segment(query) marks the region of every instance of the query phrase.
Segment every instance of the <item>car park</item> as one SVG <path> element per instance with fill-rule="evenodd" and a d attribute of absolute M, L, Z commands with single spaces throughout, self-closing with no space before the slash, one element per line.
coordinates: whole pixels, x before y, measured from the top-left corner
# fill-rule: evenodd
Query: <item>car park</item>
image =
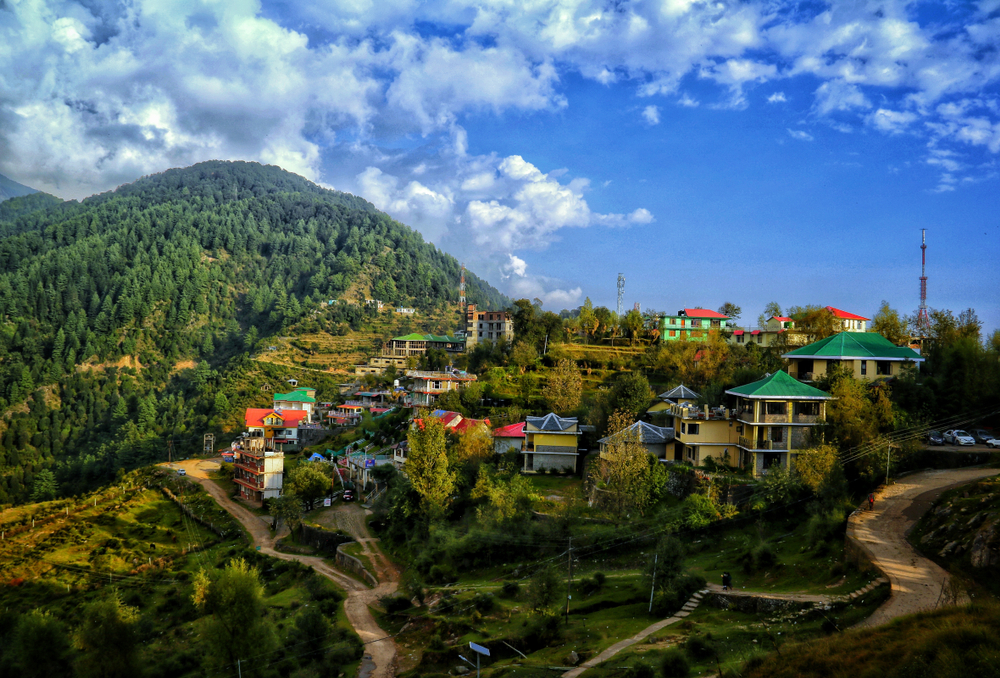
<path fill-rule="evenodd" d="M 926 435 L 925 439 L 928 445 L 935 446 L 940 446 L 946 444 L 942 435 L 939 431 L 928 431 Z"/>
<path fill-rule="evenodd" d="M 975 444 L 974 438 L 965 431 L 958 429 L 954 429 L 945 432 L 943 436 L 946 443 L 954 445 L 964 445 L 971 446 Z"/>

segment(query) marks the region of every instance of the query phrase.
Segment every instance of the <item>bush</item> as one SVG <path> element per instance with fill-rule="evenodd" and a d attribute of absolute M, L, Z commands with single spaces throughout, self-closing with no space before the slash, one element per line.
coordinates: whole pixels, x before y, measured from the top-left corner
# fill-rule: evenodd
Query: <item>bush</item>
<path fill-rule="evenodd" d="M 683 652 L 677 649 L 671 649 L 666 652 L 661 661 L 661 675 L 665 678 L 687 678 L 690 674 L 690 666 Z"/>
<path fill-rule="evenodd" d="M 487 614 L 493 611 L 496 607 L 496 602 L 494 598 L 490 593 L 480 592 L 475 595 L 472 599 L 472 605 L 482 614 Z"/>
<path fill-rule="evenodd" d="M 380 602 L 387 613 L 392 614 L 397 614 L 403 612 L 411 607 L 411 603 L 406 597 L 397 595 L 398 596 L 384 596 L 380 598 Z"/>
<path fill-rule="evenodd" d="M 759 541 L 755 544 L 748 540 L 743 544 L 742 551 L 736 560 L 741 566 L 744 573 L 749 574 L 754 573 L 773 566 L 778 563 L 776 554 L 772 546 L 768 543 L 764 541 Z"/>
<path fill-rule="evenodd" d="M 625 673 L 625 678 L 655 678 L 655 671 L 651 665 L 643 661 L 639 661 L 627 669 Z"/>
<path fill-rule="evenodd" d="M 693 594 L 705 586 L 706 581 L 703 577 L 695 575 L 684 575 L 675 578 L 669 585 L 655 592 L 653 602 L 653 613 L 658 616 L 664 616 L 675 612 L 682 607 Z"/>
<path fill-rule="evenodd" d="M 520 589 L 519 584 L 515 581 L 508 581 L 503 583 L 501 590 L 501 596 L 505 598 L 513 598 L 517 596 Z"/>
<path fill-rule="evenodd" d="M 694 658 L 700 660 L 709 659 L 717 655 L 717 649 L 710 634 L 703 635 L 699 634 L 690 635 L 685 643 L 685 650 Z"/>
<path fill-rule="evenodd" d="M 522 635 L 522 642 L 529 647 L 531 652 L 553 644 L 562 639 L 562 630 L 561 619 L 558 614 L 543 613 L 532 618 Z"/>

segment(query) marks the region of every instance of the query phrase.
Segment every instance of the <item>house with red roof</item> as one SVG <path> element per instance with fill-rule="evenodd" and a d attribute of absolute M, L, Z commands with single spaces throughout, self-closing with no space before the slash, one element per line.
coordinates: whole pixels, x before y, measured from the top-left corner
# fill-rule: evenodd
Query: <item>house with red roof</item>
<path fill-rule="evenodd" d="M 867 323 L 871 319 L 826 305 L 825 309 L 831 313 L 840 323 L 844 331 L 853 332 L 867 332 Z"/>
<path fill-rule="evenodd" d="M 503 454 L 512 448 L 519 452 L 524 451 L 525 441 L 525 430 L 526 422 L 520 422 L 498 428 L 493 431 L 494 449 L 497 454 Z"/>
<path fill-rule="evenodd" d="M 739 328 L 733 329 L 729 340 L 730 344 L 742 345 L 755 344 L 762 347 L 767 347 L 778 343 L 780 338 L 787 345 L 795 346 L 804 344 L 807 340 L 805 336 L 794 332 L 795 322 L 792 318 L 783 316 L 771 316 L 763 329 L 749 329 Z"/>
<path fill-rule="evenodd" d="M 678 311 L 677 315 L 664 315 L 661 319 L 661 341 L 676 341 L 680 340 L 699 341 L 706 341 L 710 331 L 721 331 L 727 329 L 730 318 L 721 313 L 707 309 L 699 308 L 686 308 Z"/>

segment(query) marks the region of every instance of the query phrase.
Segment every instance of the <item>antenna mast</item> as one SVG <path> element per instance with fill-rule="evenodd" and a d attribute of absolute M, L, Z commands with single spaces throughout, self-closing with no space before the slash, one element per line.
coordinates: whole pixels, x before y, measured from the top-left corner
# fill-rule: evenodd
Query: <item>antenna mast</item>
<path fill-rule="evenodd" d="M 463 263 L 461 267 L 460 286 L 459 290 L 460 292 L 460 307 L 464 312 L 466 304 L 466 294 L 465 271 L 465 267 Z"/>
<path fill-rule="evenodd" d="M 619 272 L 617 282 L 617 313 L 620 318 L 623 313 L 623 302 L 625 287 L 625 275 Z"/>
<path fill-rule="evenodd" d="M 920 283 L 920 302 L 917 319 L 917 328 L 920 337 L 925 337 L 929 328 L 929 319 L 926 302 L 927 283 L 926 268 L 926 229 L 922 229 L 922 234 L 921 255 L 922 259 Z"/>

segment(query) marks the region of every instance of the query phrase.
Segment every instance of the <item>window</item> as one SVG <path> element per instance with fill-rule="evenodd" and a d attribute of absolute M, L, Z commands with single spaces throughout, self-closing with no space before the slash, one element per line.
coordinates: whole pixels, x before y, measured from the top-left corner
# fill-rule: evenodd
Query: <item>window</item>
<path fill-rule="evenodd" d="M 864 360 L 860 360 L 860 372 L 861 376 L 867 376 L 867 365 L 868 361 Z"/>
<path fill-rule="evenodd" d="M 784 427 L 771 427 L 771 436 L 770 438 L 772 442 L 779 443 L 783 442 L 783 437 Z"/>
<path fill-rule="evenodd" d="M 890 376 L 892 373 L 892 368 L 891 370 L 892 363 L 889 361 L 876 361 L 876 374 L 880 376 Z"/>
<path fill-rule="evenodd" d="M 744 343 L 744 334 L 743 336 L 742 334 L 737 336 L 737 343 L 741 344 Z"/>
<path fill-rule="evenodd" d="M 677 331 L 675 330 L 670 330 L 669 332 L 669 336 L 672 337 L 676 337 L 677 335 Z"/>
<path fill-rule="evenodd" d="M 700 425 L 692 423 L 688 424 L 688 428 L 687 433 L 691 435 L 698 435 L 700 430 Z"/>
<path fill-rule="evenodd" d="M 686 423 L 682 422 L 680 427 L 681 433 L 686 433 Z"/>
<path fill-rule="evenodd" d="M 786 403 L 784 402 L 766 402 L 766 415 L 782 415 L 786 414 L 787 410 Z"/>
<path fill-rule="evenodd" d="M 795 404 L 795 414 L 807 416 L 819 416 L 819 402 L 801 402 Z"/>

